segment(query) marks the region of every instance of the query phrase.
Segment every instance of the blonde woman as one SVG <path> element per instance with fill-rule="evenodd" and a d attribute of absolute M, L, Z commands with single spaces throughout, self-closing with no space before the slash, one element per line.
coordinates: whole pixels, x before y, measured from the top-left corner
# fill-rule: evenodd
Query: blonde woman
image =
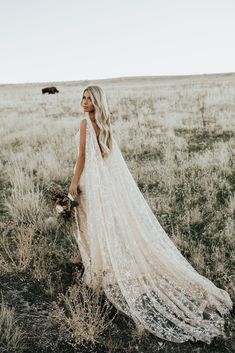
<path fill-rule="evenodd" d="M 139 189 L 124 159 L 113 134 L 106 97 L 102 88 L 95 85 L 87 87 L 83 92 L 81 104 L 84 111 L 79 130 L 75 136 L 78 150 L 78 155 L 69 192 L 80 202 L 77 208 L 78 224 L 76 237 L 84 268 L 83 279 L 85 284 L 94 290 L 101 287 L 110 301 L 121 311 L 133 319 L 136 325 L 142 329 L 146 329 L 163 339 L 174 342 L 199 341 L 210 343 L 213 338 L 220 335 L 224 336 L 224 315 L 232 309 L 232 302 L 228 293 L 224 290 L 215 286 L 210 280 L 198 273 L 184 257 L 163 229 Z M 78 194 L 78 187 L 82 191 Z"/>

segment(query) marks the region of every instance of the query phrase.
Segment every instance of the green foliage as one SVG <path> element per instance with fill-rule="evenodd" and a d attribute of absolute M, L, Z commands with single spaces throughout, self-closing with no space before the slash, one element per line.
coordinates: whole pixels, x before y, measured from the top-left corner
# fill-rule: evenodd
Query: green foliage
<path fill-rule="evenodd" d="M 234 132 L 232 131 L 228 131 L 206 130 L 201 130 L 197 128 L 195 129 L 188 129 L 178 128 L 174 130 L 177 137 L 178 136 L 183 136 L 186 140 L 188 144 L 188 151 L 191 152 L 201 152 L 206 150 L 207 149 L 212 147 L 215 142 L 226 142 L 230 140 L 231 138 L 235 136 Z"/>

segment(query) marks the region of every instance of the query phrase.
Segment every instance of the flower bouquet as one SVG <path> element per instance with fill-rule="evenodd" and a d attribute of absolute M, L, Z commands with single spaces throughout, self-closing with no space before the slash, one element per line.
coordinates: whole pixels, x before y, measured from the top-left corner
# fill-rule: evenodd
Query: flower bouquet
<path fill-rule="evenodd" d="M 64 188 L 60 185 L 56 183 L 52 182 L 51 182 L 49 186 L 46 189 L 46 195 L 50 197 L 55 207 L 56 212 L 65 218 L 70 218 L 72 214 L 74 209 L 78 206 L 78 200 L 73 198 L 71 194 L 66 192 Z M 78 185 L 77 190 L 78 195 L 81 191 Z"/>
<path fill-rule="evenodd" d="M 78 206 L 78 200 L 76 200 L 69 192 L 68 195 L 67 195 L 62 198 L 61 197 L 56 199 L 55 203 L 56 205 L 55 207 L 58 214 L 62 214 L 61 215 L 66 217 L 71 216 L 71 214 L 73 210 L 73 208 Z M 81 191 L 78 186 L 77 192 L 78 190 L 78 195 Z"/>

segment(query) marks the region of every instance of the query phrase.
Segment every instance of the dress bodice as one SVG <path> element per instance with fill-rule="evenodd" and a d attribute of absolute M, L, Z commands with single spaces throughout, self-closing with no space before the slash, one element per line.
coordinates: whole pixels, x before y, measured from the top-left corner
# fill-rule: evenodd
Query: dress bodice
<path fill-rule="evenodd" d="M 85 117 L 87 121 L 87 128 L 91 131 L 92 135 L 96 138 L 97 145 L 99 148 L 101 155 L 102 153 L 102 152 L 98 138 L 99 135 L 97 135 L 94 127 L 89 117 L 85 116 Z M 80 135 L 80 127 L 75 135 L 75 137 L 77 148 L 78 152 L 79 151 Z"/>

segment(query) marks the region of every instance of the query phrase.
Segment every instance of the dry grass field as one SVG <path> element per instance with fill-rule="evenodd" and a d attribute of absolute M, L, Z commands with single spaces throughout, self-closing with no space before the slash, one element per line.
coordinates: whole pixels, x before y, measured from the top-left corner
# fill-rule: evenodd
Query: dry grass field
<path fill-rule="evenodd" d="M 112 119 L 113 132 L 130 170 L 140 189 L 159 221 L 182 253 L 196 269 L 220 287 L 227 290 L 234 302 L 235 294 L 234 277 L 235 159 L 235 74 L 166 77 L 129 77 L 103 80 L 0 85 L 0 144 L 1 164 L 0 187 L 1 191 L 0 210 L 0 283 L 1 295 L 0 318 L 0 353 L 26 353 L 123 352 L 211 353 L 234 352 L 234 311 L 226 317 L 226 339 L 217 338 L 209 345 L 202 342 L 178 344 L 161 340 L 147 332 L 138 332 L 133 322 L 115 309 L 106 299 L 103 293 L 91 293 L 81 282 L 82 267 L 71 264 L 67 260 L 79 252 L 73 234 L 74 218 L 64 218 L 56 213 L 53 195 L 57 189 L 66 194 L 72 178 L 77 151 L 74 137 L 78 129 L 82 113 L 80 102 L 83 89 L 89 84 L 98 84 L 106 91 Z M 41 88 L 54 84 L 59 90 L 58 94 L 42 95 Z"/>

